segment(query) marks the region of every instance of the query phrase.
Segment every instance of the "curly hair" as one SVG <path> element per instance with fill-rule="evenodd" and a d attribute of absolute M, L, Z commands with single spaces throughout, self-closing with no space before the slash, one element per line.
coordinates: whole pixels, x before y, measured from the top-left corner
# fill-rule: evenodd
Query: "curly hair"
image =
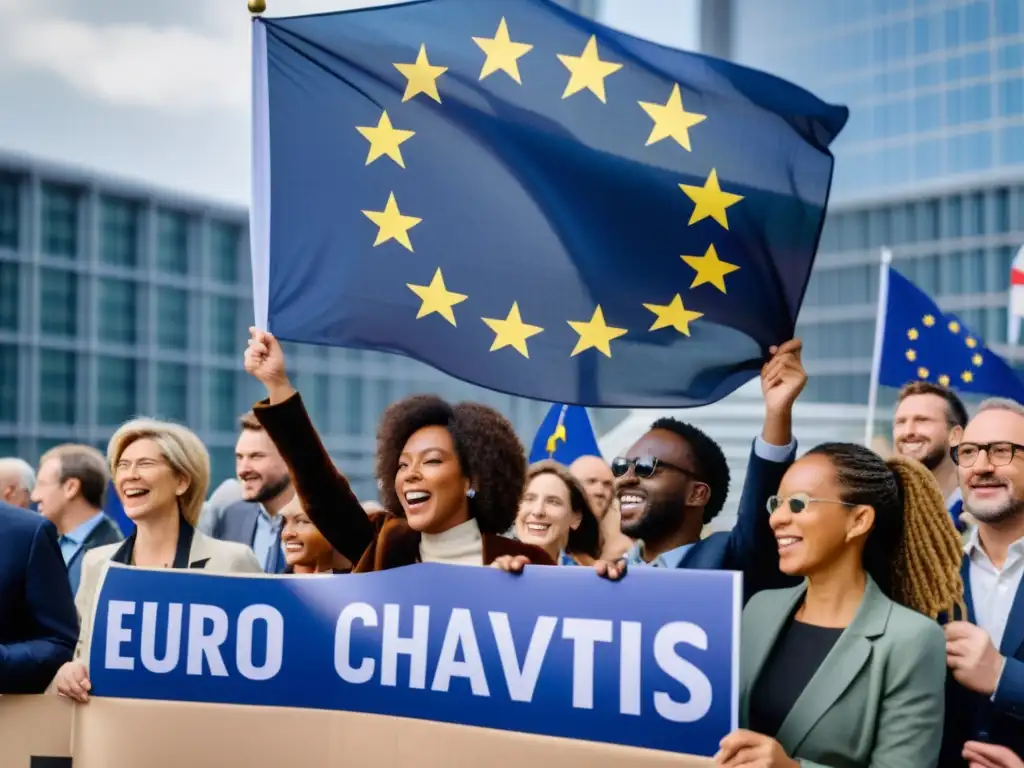
<path fill-rule="evenodd" d="M 532 479 L 540 475 L 549 474 L 556 476 L 565 484 L 569 491 L 571 510 L 581 515 L 581 524 L 574 530 L 570 530 L 566 552 L 572 555 L 586 555 L 597 560 L 601 549 L 600 523 L 594 513 L 582 484 L 564 465 L 553 460 L 541 460 L 528 466 L 524 490 Z"/>
<path fill-rule="evenodd" d="M 660 429 L 672 432 L 688 443 L 694 457 L 696 479 L 707 484 L 710 490 L 709 499 L 704 508 L 703 522 L 706 526 L 717 516 L 724 506 L 728 493 L 730 481 L 730 472 L 727 460 L 719 444 L 709 437 L 697 427 L 670 417 L 657 419 L 651 426 L 651 430 Z"/>
<path fill-rule="evenodd" d="M 958 608 L 961 615 L 966 615 L 963 597 L 964 587 L 960 572 L 962 549 L 959 536 L 946 507 L 941 490 L 931 472 L 917 461 L 897 456 L 886 461 L 872 451 L 860 445 L 844 443 L 825 443 L 811 450 L 808 455 L 824 455 L 834 467 L 838 483 L 844 488 L 840 499 L 846 503 L 871 505 L 875 511 L 874 527 L 868 535 L 863 556 L 864 567 L 886 594 L 895 601 L 932 618 L 944 613 L 952 618 Z"/>
<path fill-rule="evenodd" d="M 434 395 L 416 395 L 394 402 L 384 413 L 378 429 L 376 474 L 379 482 L 382 504 L 390 512 L 402 516 L 403 510 L 395 486 L 399 458 L 409 438 L 420 429 L 432 426 L 443 426 L 451 434 L 456 455 L 463 475 L 472 480 L 475 494 L 469 501 L 470 513 L 484 533 L 503 534 L 514 524 L 526 478 L 526 460 L 523 448 L 510 422 L 494 409 L 478 403 L 464 402 L 453 405 Z"/>

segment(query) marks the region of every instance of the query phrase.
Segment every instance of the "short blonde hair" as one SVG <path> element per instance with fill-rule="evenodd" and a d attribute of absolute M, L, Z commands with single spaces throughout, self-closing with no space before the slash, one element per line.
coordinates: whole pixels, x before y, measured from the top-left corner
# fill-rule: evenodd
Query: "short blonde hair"
<path fill-rule="evenodd" d="M 144 418 L 127 421 L 112 436 L 108 445 L 107 458 L 111 473 L 116 473 L 116 466 L 125 450 L 133 443 L 141 439 L 150 439 L 156 443 L 165 459 L 176 473 L 189 480 L 189 486 L 179 499 L 179 506 L 182 516 L 193 527 L 197 525 L 210 481 L 210 461 L 208 452 L 201 440 L 190 429 L 178 424 Z"/>

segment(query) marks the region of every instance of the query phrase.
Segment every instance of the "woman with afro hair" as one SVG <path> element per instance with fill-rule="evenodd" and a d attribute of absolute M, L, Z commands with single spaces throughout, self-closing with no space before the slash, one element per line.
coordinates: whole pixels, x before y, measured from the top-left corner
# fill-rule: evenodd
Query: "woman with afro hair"
<path fill-rule="evenodd" d="M 553 565 L 545 550 L 502 536 L 514 523 L 525 481 L 526 465 L 524 451 L 509 421 L 492 409 L 474 402 L 451 405 L 434 395 L 413 396 L 392 404 L 383 415 L 378 434 L 376 471 L 385 512 L 368 516 L 343 475 L 334 466 L 310 420 L 301 399 L 288 380 L 282 348 L 271 334 L 250 328 L 251 337 L 245 355 L 245 369 L 266 386 L 269 398 L 254 407 L 254 412 L 285 460 L 305 512 L 331 545 L 355 565 L 353 573 L 371 572 L 423 562 L 489 566 L 498 558 L 524 556 L 533 564 Z"/>

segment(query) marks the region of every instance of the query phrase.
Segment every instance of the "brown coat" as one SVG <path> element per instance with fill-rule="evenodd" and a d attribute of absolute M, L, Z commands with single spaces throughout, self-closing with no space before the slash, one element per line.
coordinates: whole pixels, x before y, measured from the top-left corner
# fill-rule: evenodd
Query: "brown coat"
<path fill-rule="evenodd" d="M 307 515 L 334 549 L 356 564 L 351 573 L 364 573 L 409 565 L 419 561 L 420 533 L 412 529 L 404 518 L 391 512 L 367 515 L 345 477 L 335 467 L 312 424 L 300 396 L 298 392 L 286 401 L 273 405 L 264 400 L 254 406 L 254 413 L 277 447 L 288 467 L 300 500 Z M 483 532 L 483 561 L 486 566 L 503 555 L 525 555 L 536 565 L 554 565 L 549 556 L 540 548 L 492 533 Z"/>

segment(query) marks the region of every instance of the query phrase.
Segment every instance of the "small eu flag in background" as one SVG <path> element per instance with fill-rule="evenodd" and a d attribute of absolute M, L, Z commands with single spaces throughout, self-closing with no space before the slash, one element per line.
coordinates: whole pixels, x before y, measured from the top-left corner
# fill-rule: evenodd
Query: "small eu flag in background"
<path fill-rule="evenodd" d="M 557 404 L 552 405 L 537 432 L 533 442 L 529 458 L 530 464 L 546 459 L 552 459 L 567 466 L 582 456 L 601 456 L 596 436 L 587 411 L 585 407 Z"/>
<path fill-rule="evenodd" d="M 962 325 L 956 316 L 941 311 L 935 301 L 892 267 L 888 267 L 888 272 L 882 283 L 883 290 L 887 282 L 887 293 L 882 303 L 881 359 L 878 368 L 878 384 L 899 388 L 912 381 L 928 381 L 966 393 L 1005 397 L 1024 404 L 1024 383 L 1003 359 L 986 348 L 983 341 Z"/>
<path fill-rule="evenodd" d="M 622 407 L 693 406 L 717 400 L 758 374 L 769 346 L 792 338 L 825 214 L 834 163 L 829 148 L 849 114 L 782 80 L 726 62 L 670 49 L 607 29 L 544 0 L 426 0 L 409 4 L 304 17 L 255 20 L 252 243 L 256 322 L 283 340 L 398 352 L 483 387 L 551 402 Z"/>

